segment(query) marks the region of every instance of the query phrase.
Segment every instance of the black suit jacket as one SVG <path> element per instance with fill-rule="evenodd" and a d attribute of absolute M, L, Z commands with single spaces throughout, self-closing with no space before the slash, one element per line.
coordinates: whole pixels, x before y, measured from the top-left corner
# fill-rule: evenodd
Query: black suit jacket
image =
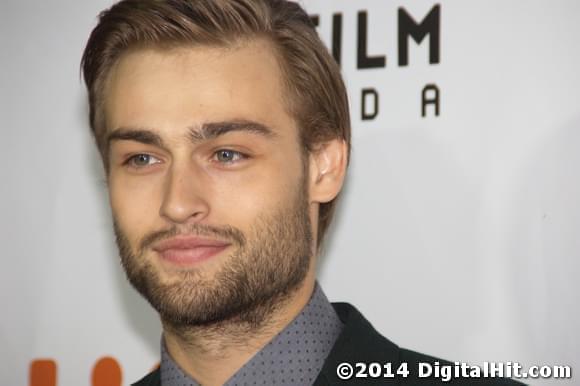
<path fill-rule="evenodd" d="M 356 308 L 347 303 L 333 303 L 334 308 L 344 325 L 343 330 L 338 338 L 313 386 L 340 386 L 383 385 L 387 386 L 402 385 L 416 386 L 431 385 L 447 385 L 460 386 L 482 385 L 511 386 L 522 384 L 512 380 L 500 378 L 460 378 L 445 382 L 437 378 L 418 378 L 418 370 L 419 363 L 428 363 L 433 364 L 438 361 L 440 365 L 452 365 L 450 362 L 401 348 L 396 345 L 378 333 Z M 350 363 L 354 368 L 356 363 L 378 363 L 384 365 L 390 363 L 394 378 L 389 378 L 359 378 L 353 377 L 348 380 L 341 380 L 337 374 L 337 366 L 343 362 Z M 158 368 L 133 386 L 160 386 L 160 371 Z M 407 363 L 409 374 L 405 377 L 395 374 L 401 363 Z M 369 368 L 364 372 L 369 376 Z M 380 370 L 385 373 L 384 367 Z"/>

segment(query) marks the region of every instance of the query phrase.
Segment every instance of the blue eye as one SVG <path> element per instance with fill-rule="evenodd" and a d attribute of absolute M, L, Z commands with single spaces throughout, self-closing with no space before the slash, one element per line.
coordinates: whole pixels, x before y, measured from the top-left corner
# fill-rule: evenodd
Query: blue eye
<path fill-rule="evenodd" d="M 239 160 L 245 157 L 242 153 L 233 150 L 225 149 L 220 149 L 222 150 L 218 150 L 215 154 L 216 157 L 218 162 L 223 163 L 231 163 Z"/>
<path fill-rule="evenodd" d="M 137 154 L 135 155 L 130 157 L 126 162 L 127 165 L 137 168 L 140 168 L 148 166 L 160 162 L 157 158 L 151 155 L 147 154 Z"/>

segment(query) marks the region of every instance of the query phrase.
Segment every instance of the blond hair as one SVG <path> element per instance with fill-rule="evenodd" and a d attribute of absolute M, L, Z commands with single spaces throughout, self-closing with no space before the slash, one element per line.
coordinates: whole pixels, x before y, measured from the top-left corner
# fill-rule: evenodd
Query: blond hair
<path fill-rule="evenodd" d="M 263 38 L 270 40 L 276 52 L 283 75 L 287 108 L 299 127 L 301 144 L 305 152 L 311 152 L 316 144 L 336 138 L 344 140 L 350 149 L 351 128 L 347 95 L 339 67 L 321 41 L 308 15 L 297 3 L 284 0 L 122 0 L 101 13 L 97 24 L 90 36 L 82 58 L 81 66 L 89 97 L 89 112 L 90 126 L 106 167 L 105 121 L 103 108 L 104 86 L 108 75 L 112 67 L 123 53 L 140 46 L 167 47 L 194 45 L 227 46 L 244 39 Z M 332 218 L 337 198 L 320 206 L 318 225 L 318 245 L 320 246 Z"/>

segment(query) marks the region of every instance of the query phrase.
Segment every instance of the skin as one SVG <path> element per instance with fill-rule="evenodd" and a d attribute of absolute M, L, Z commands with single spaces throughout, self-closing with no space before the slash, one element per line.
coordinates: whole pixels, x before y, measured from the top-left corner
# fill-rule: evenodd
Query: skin
<path fill-rule="evenodd" d="M 250 330 L 233 321 L 221 323 L 219 334 L 212 325 L 175 328 L 163 319 L 164 337 L 169 353 L 185 372 L 204 385 L 221 385 L 289 323 L 294 319 L 308 301 L 315 283 L 317 217 L 319 205 L 335 198 L 342 186 L 346 167 L 346 144 L 338 139 L 318 144 L 304 161 L 295 120 L 287 113 L 280 69 L 268 41 L 252 40 L 226 48 L 201 46 L 166 49 L 142 49 L 130 51 L 122 56 L 109 75 L 105 92 L 107 131 L 110 136 L 108 186 L 113 215 L 133 251 L 137 251 L 145 235 L 173 227 L 203 226 L 216 227 L 232 226 L 248 236 L 259 218 L 267 217 L 294 202 L 297 194 L 306 194 L 306 206 L 314 238 L 310 250 L 310 261 L 306 276 L 290 296 L 278 305 L 258 327 Z M 196 264 L 194 268 L 178 267 L 161 260 L 152 250 L 147 249 L 138 256 L 152 266 L 162 284 L 180 283 L 189 268 L 209 282 L 236 256 L 233 246 L 210 259 Z M 272 131 L 270 136 L 250 130 L 237 130 L 213 137 L 191 140 L 192 133 L 199 133 L 203 125 L 219 122 L 253 122 Z M 128 129 L 156 135 L 163 143 L 118 134 Z M 242 153 L 243 157 L 237 153 L 218 153 L 224 149 Z M 309 177 L 303 181 L 305 166 Z M 302 184 L 305 190 L 296 190 Z"/>

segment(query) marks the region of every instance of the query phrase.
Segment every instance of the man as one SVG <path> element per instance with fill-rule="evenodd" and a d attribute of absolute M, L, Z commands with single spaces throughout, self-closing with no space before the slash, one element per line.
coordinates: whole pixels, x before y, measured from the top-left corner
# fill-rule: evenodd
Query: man
<path fill-rule="evenodd" d="M 435 365 L 436 359 L 401 349 L 377 333 L 351 304 L 330 304 L 315 279 L 316 256 L 328 227 L 345 175 L 350 149 L 350 124 L 346 92 L 338 68 L 319 39 L 306 13 L 296 3 L 280 0 L 124 0 L 104 12 L 91 35 L 83 57 L 82 68 L 89 93 L 90 123 L 105 167 L 119 251 L 128 279 L 159 313 L 163 327 L 161 367 L 136 384 L 142 386 L 280 384 L 294 385 L 367 384 L 437 384 L 436 377 L 417 378 L 419 362 Z M 356 367 L 354 375 L 340 365 L 344 361 Z"/>

